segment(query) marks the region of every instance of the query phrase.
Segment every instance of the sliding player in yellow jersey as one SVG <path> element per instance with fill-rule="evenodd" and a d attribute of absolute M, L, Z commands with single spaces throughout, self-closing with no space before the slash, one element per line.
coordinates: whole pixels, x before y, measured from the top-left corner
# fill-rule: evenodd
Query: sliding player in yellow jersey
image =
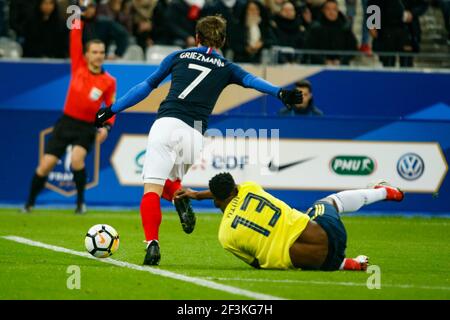
<path fill-rule="evenodd" d="M 281 269 L 300 268 L 306 270 L 322 270 L 326 271 L 343 270 L 367 270 L 368 257 L 362 255 L 355 258 L 345 258 L 347 235 L 339 214 L 359 210 L 362 206 L 383 200 L 402 201 L 404 197 L 403 192 L 382 181 L 369 189 L 351 190 L 336 193 L 318 201 L 305 213 L 295 210 L 282 201 L 268 193 L 259 185 L 253 182 L 247 182 L 237 186 L 230 173 L 222 173 L 213 177 L 209 182 L 209 191 L 194 191 L 189 189 L 177 191 L 176 197 L 181 198 L 187 197 L 195 200 L 213 199 L 215 206 L 221 209 L 223 215 L 219 231 L 219 240 L 224 248 L 255 268 L 274 269 Z"/>

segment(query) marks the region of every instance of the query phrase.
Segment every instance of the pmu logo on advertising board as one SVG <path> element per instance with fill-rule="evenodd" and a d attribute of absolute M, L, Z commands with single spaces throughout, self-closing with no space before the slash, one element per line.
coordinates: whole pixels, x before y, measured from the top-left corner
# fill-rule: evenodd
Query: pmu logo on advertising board
<path fill-rule="evenodd" d="M 376 169 L 376 162 L 371 158 L 367 156 L 360 156 L 344 155 L 339 156 L 335 156 L 330 162 L 330 166 L 332 171 L 337 174 L 340 175 L 366 176 L 372 174 Z"/>
<path fill-rule="evenodd" d="M 60 158 L 57 164 L 49 175 L 46 185 L 46 188 L 68 197 L 76 194 L 76 187 L 73 181 L 73 174 L 71 168 L 71 159 L 72 145 L 67 146 L 65 154 Z M 97 142 L 91 152 L 87 156 L 85 160 L 87 175 L 87 179 L 86 190 L 97 186 L 99 178 L 100 147 L 100 146 Z M 39 152 L 39 159 L 44 156 L 45 147 L 53 131 L 53 127 L 51 127 L 41 131 L 40 135 Z"/>

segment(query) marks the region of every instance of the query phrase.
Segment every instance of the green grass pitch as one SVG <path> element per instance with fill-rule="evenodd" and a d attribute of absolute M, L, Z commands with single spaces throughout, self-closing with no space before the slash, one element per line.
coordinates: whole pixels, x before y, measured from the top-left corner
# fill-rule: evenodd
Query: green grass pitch
<path fill-rule="evenodd" d="M 366 283 L 370 274 L 362 272 L 323 272 L 254 270 L 222 249 L 216 237 L 221 216 L 217 214 L 198 214 L 196 230 L 191 235 L 183 234 L 177 214 L 165 212 L 160 232 L 162 260 L 158 269 L 208 280 L 257 293 L 288 299 L 450 299 L 450 220 L 443 218 L 424 218 L 352 216 L 343 218 L 348 232 L 348 257 L 366 253 L 371 259 L 372 264 L 379 266 L 381 271 L 381 289 L 368 289 Z M 76 216 L 69 211 L 37 210 L 31 214 L 22 214 L 13 209 L 0 209 L 0 299 L 225 299 L 247 299 L 247 297 L 149 273 L 103 263 L 92 259 L 35 247 L 7 240 L 3 236 L 13 235 L 78 251 L 84 251 L 84 236 L 89 227 L 98 223 L 110 224 L 119 231 L 121 241 L 119 249 L 113 259 L 141 265 L 145 253 L 139 212 L 91 212 L 83 216 Z M 81 273 L 81 289 L 69 290 L 66 284 L 68 277 L 67 268 L 72 265 L 79 266 Z"/>

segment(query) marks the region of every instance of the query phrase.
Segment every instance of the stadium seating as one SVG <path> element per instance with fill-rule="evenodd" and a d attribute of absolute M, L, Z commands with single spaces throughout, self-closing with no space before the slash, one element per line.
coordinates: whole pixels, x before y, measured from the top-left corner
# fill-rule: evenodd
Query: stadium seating
<path fill-rule="evenodd" d="M 144 52 L 140 46 L 136 45 L 130 45 L 124 55 L 122 59 L 126 61 L 143 61 L 145 58 Z"/>
<path fill-rule="evenodd" d="M 22 57 L 23 51 L 21 45 L 13 40 L 10 39 L 5 37 L 1 37 L 0 40 L 0 57 L 17 59 L 21 57 Z"/>
<path fill-rule="evenodd" d="M 175 46 L 174 46 L 155 45 L 147 49 L 146 56 L 146 61 L 150 63 L 158 64 L 159 63 L 167 56 L 174 51 L 182 49 L 181 47 Z"/>

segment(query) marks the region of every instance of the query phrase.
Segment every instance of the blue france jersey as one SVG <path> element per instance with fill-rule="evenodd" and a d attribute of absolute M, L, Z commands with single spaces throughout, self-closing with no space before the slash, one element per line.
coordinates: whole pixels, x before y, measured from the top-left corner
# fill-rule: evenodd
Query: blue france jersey
<path fill-rule="evenodd" d="M 171 73 L 171 84 L 169 92 L 166 98 L 160 105 L 157 118 L 168 117 L 178 118 L 203 133 L 207 128 L 208 119 L 223 89 L 230 84 L 236 84 L 248 88 L 253 88 L 261 92 L 277 96 L 281 88 L 273 85 L 266 81 L 247 72 L 237 65 L 229 61 L 210 48 L 206 47 L 197 47 L 174 52 L 165 58 L 156 71 L 147 79 L 133 88 L 112 107 L 113 112 L 119 112 L 140 102 Z"/>
<path fill-rule="evenodd" d="M 174 52 L 166 62 L 172 76 L 170 90 L 165 100 L 162 102 L 158 112 L 158 118 L 165 117 L 174 117 L 179 119 L 194 127 L 195 121 L 201 121 L 195 125 L 199 128 L 200 124 L 202 133 L 207 127 L 207 121 L 221 93 L 226 86 L 231 83 L 240 84 L 241 74 L 243 70 L 227 60 L 216 52 L 209 49 L 205 47 L 200 47 Z"/>

